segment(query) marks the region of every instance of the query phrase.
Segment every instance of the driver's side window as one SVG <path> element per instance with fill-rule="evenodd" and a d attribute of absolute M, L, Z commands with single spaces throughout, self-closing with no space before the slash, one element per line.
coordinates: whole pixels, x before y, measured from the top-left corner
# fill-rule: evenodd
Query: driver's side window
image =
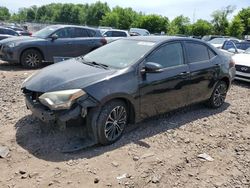
<path fill-rule="evenodd" d="M 57 38 L 71 38 L 72 36 L 72 29 L 70 28 L 63 28 L 59 30 L 54 33 L 55 34 L 59 37 Z"/>
<path fill-rule="evenodd" d="M 158 49 L 152 54 L 147 58 L 147 62 L 152 62 L 160 64 L 164 68 L 181 65 L 184 64 L 183 53 L 182 46 L 178 41 L 177 43 L 173 43 L 167 44 L 162 46 Z"/>

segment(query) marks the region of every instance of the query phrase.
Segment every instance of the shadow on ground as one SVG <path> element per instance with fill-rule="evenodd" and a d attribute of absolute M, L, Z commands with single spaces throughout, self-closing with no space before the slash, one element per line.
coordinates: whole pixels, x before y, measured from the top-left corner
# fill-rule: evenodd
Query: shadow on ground
<path fill-rule="evenodd" d="M 171 129 L 175 129 L 180 127 L 190 122 L 206 117 L 216 114 L 221 113 L 227 109 L 230 105 L 226 102 L 221 108 L 217 109 L 209 109 L 204 107 L 204 105 L 200 104 L 195 105 L 183 108 L 176 111 L 165 114 L 160 116 L 154 117 L 137 124 L 130 125 L 126 132 L 120 140 L 113 144 L 108 146 L 95 146 L 72 153 L 69 154 L 61 153 L 60 150 L 69 140 L 73 139 L 82 135 L 83 126 L 82 128 L 81 125 L 68 127 L 64 132 L 56 131 L 52 131 L 46 134 L 41 132 L 40 126 L 44 126 L 37 119 L 30 115 L 24 117 L 17 122 L 15 126 L 17 130 L 16 135 L 16 139 L 18 144 L 23 148 L 36 157 L 48 161 L 55 161 L 53 162 L 66 161 L 72 159 L 86 158 L 90 158 L 101 155 L 106 152 L 111 151 L 124 146 L 131 143 L 137 144 L 141 146 L 146 148 L 150 148 L 150 145 L 142 141 L 144 138 L 148 138 Z"/>

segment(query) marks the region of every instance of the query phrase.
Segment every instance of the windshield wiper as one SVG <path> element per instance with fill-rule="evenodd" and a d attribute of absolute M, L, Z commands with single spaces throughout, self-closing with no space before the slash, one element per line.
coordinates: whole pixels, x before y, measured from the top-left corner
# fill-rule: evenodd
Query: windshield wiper
<path fill-rule="evenodd" d="M 98 63 L 94 61 L 86 61 L 83 57 L 79 57 L 79 61 L 80 59 L 82 63 L 86 64 L 91 66 L 100 67 L 104 69 L 108 69 L 109 67 L 110 66 L 100 63 Z"/>

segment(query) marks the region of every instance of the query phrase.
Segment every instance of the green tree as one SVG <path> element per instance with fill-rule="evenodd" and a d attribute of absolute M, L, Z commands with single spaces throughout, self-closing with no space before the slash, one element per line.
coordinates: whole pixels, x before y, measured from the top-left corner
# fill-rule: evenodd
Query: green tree
<path fill-rule="evenodd" d="M 237 15 L 243 24 L 244 30 L 242 34 L 245 35 L 250 35 L 250 7 L 246 7 L 248 8 L 244 8 L 237 14 L 239 15 Z"/>
<path fill-rule="evenodd" d="M 189 34 L 190 23 L 190 19 L 187 17 L 183 17 L 185 16 L 181 15 L 179 16 L 178 16 L 171 21 L 170 26 L 169 34 L 185 34 L 185 35 Z"/>
<path fill-rule="evenodd" d="M 139 14 L 131 8 L 124 8 L 117 6 L 111 11 L 111 12 L 106 14 L 103 18 L 101 22 L 102 25 L 111 26 L 120 29 L 129 29 L 131 26 L 133 22 L 137 21 Z"/>
<path fill-rule="evenodd" d="M 211 34 L 213 29 L 213 28 L 212 24 L 205 20 L 200 19 L 198 20 L 193 24 L 192 23 L 191 30 L 192 35 L 198 36 L 202 36 Z"/>
<path fill-rule="evenodd" d="M 243 38 L 242 37 L 244 30 L 244 25 L 241 20 L 239 16 L 235 16 L 231 23 L 229 25 L 228 29 L 228 33 L 231 37 L 232 36 L 239 38 Z"/>
<path fill-rule="evenodd" d="M 228 16 L 233 13 L 233 12 L 235 9 L 235 7 L 230 5 L 220 10 L 217 10 L 213 12 L 211 16 L 212 16 L 212 23 L 214 28 L 214 32 L 215 34 L 226 35 L 226 31 L 227 31 L 229 25 Z"/>
<path fill-rule="evenodd" d="M 104 15 L 105 16 L 109 11 L 110 13 L 110 9 L 107 3 L 103 3 L 99 1 L 95 2 L 97 3 L 92 4 L 87 8 L 86 21 L 87 24 L 93 26 L 99 26 L 101 21 Z"/>
<path fill-rule="evenodd" d="M 162 31 L 166 33 L 168 31 L 169 25 L 169 21 L 167 17 L 163 17 L 159 15 L 151 14 L 153 15 L 147 15 L 141 16 L 138 20 L 133 26 L 146 29 L 152 33 L 161 33 Z"/>
<path fill-rule="evenodd" d="M 64 23 L 68 23 L 79 24 L 80 22 L 79 18 L 79 14 L 80 10 L 79 7 L 73 4 L 63 4 L 57 13 L 55 14 L 54 19 L 55 22 Z"/>
<path fill-rule="evenodd" d="M 10 14 L 9 10 L 5 7 L 0 6 L 0 20 L 3 21 L 10 19 L 11 14 Z"/>

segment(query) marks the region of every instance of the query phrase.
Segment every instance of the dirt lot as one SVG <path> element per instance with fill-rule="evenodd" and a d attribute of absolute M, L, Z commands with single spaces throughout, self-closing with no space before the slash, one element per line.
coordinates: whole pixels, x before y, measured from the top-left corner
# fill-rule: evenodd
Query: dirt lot
<path fill-rule="evenodd" d="M 45 133 L 40 131 L 41 122 L 32 117 L 30 112 L 26 109 L 22 95 L 20 91 L 21 84 L 25 78 L 33 72 L 22 68 L 1 62 L 0 67 L 0 146 L 6 146 L 11 150 L 6 158 L 0 158 L 0 187 L 122 187 L 186 187 L 190 188 L 213 187 L 231 187 L 246 188 L 250 186 L 250 84 L 239 82 L 234 83 L 229 93 L 224 106 L 217 110 L 208 109 L 201 104 L 192 106 L 151 119 L 136 125 L 132 125 L 133 129 L 127 131 L 123 138 L 116 143 L 107 147 L 97 146 L 66 155 L 60 151 L 63 145 L 80 133 L 81 126 L 68 127 L 66 132 L 56 131 Z M 210 161 L 199 159 L 198 154 L 208 153 L 214 160 Z"/>

